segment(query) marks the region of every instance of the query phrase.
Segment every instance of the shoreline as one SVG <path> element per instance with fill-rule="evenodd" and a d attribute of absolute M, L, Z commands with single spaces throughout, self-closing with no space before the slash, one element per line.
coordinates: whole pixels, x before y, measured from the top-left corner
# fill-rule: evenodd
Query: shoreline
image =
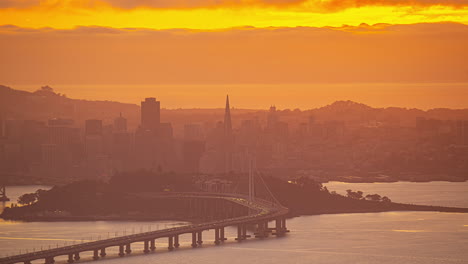
<path fill-rule="evenodd" d="M 338 180 L 339 179 L 335 180 L 322 181 L 319 183 L 325 184 L 334 182 L 347 183 L 359 183 L 357 184 L 364 183 L 390 183 L 432 183 L 436 182 L 445 183 L 464 183 L 468 182 L 468 180 L 462 180 L 458 181 L 450 180 L 439 180 L 419 181 L 409 181 L 405 180 L 385 181 L 350 181 Z"/>
<path fill-rule="evenodd" d="M 150 221 L 177 221 L 195 223 L 203 222 L 203 219 L 188 219 L 183 217 L 153 216 L 144 215 L 138 216 L 89 216 L 84 215 L 80 216 L 30 216 L 20 217 L 4 218 L 0 216 L 4 221 L 36 222 L 84 222 L 107 221 L 133 221 L 137 222 Z M 300 213 L 290 213 L 289 217 L 294 218 L 294 217 L 336 214 L 351 214 L 397 212 L 428 212 L 451 213 L 459 213 L 463 214 L 468 213 L 468 208 L 451 207 L 435 206 L 392 203 L 390 208 L 376 208 L 372 210 L 366 209 L 333 210 L 325 210 L 313 211 L 305 210 Z"/>
<path fill-rule="evenodd" d="M 464 180 L 447 180 L 447 179 L 420 181 L 397 180 L 355 180 L 335 179 L 328 180 L 324 180 L 318 181 L 322 184 L 333 183 L 331 182 L 350 183 L 405 183 L 431 183 L 436 182 L 457 183 L 464 183 L 468 182 L 468 180 L 462 179 Z M 42 183 L 26 183 L 22 182 L 20 183 L 12 183 L 5 186 L 8 187 L 15 187 L 38 186 L 46 186 L 51 187 L 69 184 L 71 182 L 57 184 L 56 182 L 54 183 L 40 182 Z"/>

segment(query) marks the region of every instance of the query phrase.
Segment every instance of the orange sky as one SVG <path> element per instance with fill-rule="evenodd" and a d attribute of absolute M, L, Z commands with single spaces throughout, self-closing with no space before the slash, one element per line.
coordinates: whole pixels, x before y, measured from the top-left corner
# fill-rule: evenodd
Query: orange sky
<path fill-rule="evenodd" d="M 468 0 L 211 0 L 0 0 L 0 84 L 11 85 L 108 85 L 184 85 L 275 84 L 346 83 L 468 83 Z M 133 96 L 138 90 L 120 91 L 118 97 Z M 431 97 L 443 96 L 443 91 L 431 90 Z M 236 88 L 231 93 L 247 94 L 246 90 Z M 263 87 L 257 93 L 268 93 L 268 88 Z M 313 92 L 304 91 L 304 96 L 313 96 Z M 399 92 L 399 98 L 404 99 L 405 95 Z M 99 97 L 109 93 L 103 90 Z M 141 97 L 148 96 L 141 91 Z"/>

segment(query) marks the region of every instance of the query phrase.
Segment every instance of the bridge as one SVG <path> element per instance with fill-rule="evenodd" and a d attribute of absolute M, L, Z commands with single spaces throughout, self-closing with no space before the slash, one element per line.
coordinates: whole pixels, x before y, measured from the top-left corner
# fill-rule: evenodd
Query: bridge
<path fill-rule="evenodd" d="M 6 186 L 4 184 L 0 184 L 0 202 L 6 202 L 11 200 L 7 197 L 6 192 Z"/>
<path fill-rule="evenodd" d="M 254 181 L 252 176 L 249 176 L 249 195 L 237 193 L 216 193 L 210 192 L 188 193 L 170 193 L 136 194 L 148 197 L 149 196 L 159 199 L 176 199 L 184 202 L 190 210 L 197 210 L 201 214 L 218 219 L 198 224 L 193 224 L 185 226 L 141 233 L 106 239 L 50 249 L 2 258 L 0 260 L 0 264 L 10 264 L 19 263 L 30 264 L 36 260 L 44 260 L 46 264 L 55 263 L 55 258 L 62 256 L 68 257 L 68 263 L 73 263 L 80 260 L 80 253 L 91 252 L 94 261 L 107 256 L 106 249 L 113 248 L 118 248 L 118 256 L 123 257 L 132 253 L 132 243 L 143 243 L 143 253 L 149 253 L 156 250 L 156 240 L 166 240 L 169 252 L 180 247 L 179 236 L 186 234 L 191 235 L 192 240 L 191 247 L 196 248 L 203 244 L 203 233 L 214 229 L 214 244 L 219 245 L 226 241 L 225 228 L 233 226 L 237 228 L 237 236 L 235 240 L 240 242 L 253 236 L 257 238 L 264 238 L 270 235 L 283 236 L 288 232 L 286 225 L 286 217 L 288 210 L 277 201 L 261 178 L 262 184 L 265 188 L 267 195 L 256 195 L 261 192 L 254 189 Z M 248 227 L 254 227 L 252 235 L 248 233 Z M 269 222 L 273 222 L 273 226 L 269 228 Z"/>

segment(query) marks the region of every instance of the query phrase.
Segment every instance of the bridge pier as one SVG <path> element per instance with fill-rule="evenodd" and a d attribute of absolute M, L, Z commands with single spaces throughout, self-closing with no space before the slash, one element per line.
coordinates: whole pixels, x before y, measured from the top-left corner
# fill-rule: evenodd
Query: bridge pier
<path fill-rule="evenodd" d="M 194 248 L 198 246 L 196 240 L 196 236 L 197 238 L 196 232 L 192 232 L 192 242 L 191 246 Z"/>
<path fill-rule="evenodd" d="M 237 236 L 236 240 L 239 241 L 243 240 L 242 239 L 242 229 L 243 229 L 242 225 L 238 225 L 237 232 Z"/>
<path fill-rule="evenodd" d="M 102 248 L 101 251 L 100 255 L 101 257 L 105 257 L 107 255 L 106 252 L 106 248 Z"/>
<path fill-rule="evenodd" d="M 198 234 L 198 241 L 197 242 L 200 247 L 203 243 L 202 236 L 202 231 L 199 231 Z"/>
<path fill-rule="evenodd" d="M 25 261 L 24 264 L 31 264 L 31 261 Z"/>
<path fill-rule="evenodd" d="M 279 218 L 274 222 L 276 223 L 275 227 L 275 231 L 274 235 L 281 236 L 282 236 L 287 232 L 289 232 L 286 227 L 286 219 L 284 218 Z"/>
<path fill-rule="evenodd" d="M 143 252 L 145 253 L 149 253 L 150 252 L 149 247 L 149 242 L 150 241 L 146 240 L 144 242 L 144 248 Z"/>
<path fill-rule="evenodd" d="M 225 227 L 221 227 L 220 230 L 220 238 L 221 242 L 223 242 L 228 239 L 226 238 L 225 237 Z"/>
<path fill-rule="evenodd" d="M 178 234 L 174 236 L 174 246 L 175 248 L 179 248 L 180 247 L 179 240 L 179 235 Z"/>
<path fill-rule="evenodd" d="M 174 248 L 173 243 L 173 238 L 174 237 L 170 236 L 168 238 L 168 248 L 171 252 Z"/>
<path fill-rule="evenodd" d="M 73 257 L 73 254 L 69 254 L 68 257 L 68 261 L 66 262 L 70 263 L 73 263 L 75 261 Z M 27 264 L 26 262 L 25 264 Z"/>
<path fill-rule="evenodd" d="M 93 255 L 93 260 L 98 260 L 99 258 L 99 250 L 97 249 L 95 249 Z"/>
<path fill-rule="evenodd" d="M 246 239 L 251 236 L 249 235 L 247 235 L 247 225 L 245 224 L 242 224 L 238 225 L 238 237 L 236 239 L 237 241 L 241 241 Z"/>
<path fill-rule="evenodd" d="M 150 242 L 150 249 L 151 251 L 155 251 L 156 249 L 155 243 L 155 239 L 152 239 Z"/>
<path fill-rule="evenodd" d="M 281 236 L 283 234 L 282 229 L 282 220 L 280 219 L 276 219 L 275 224 L 275 231 L 274 235 Z"/>
<path fill-rule="evenodd" d="M 125 256 L 124 249 L 124 245 L 119 245 L 119 256 L 121 257 Z"/>
<path fill-rule="evenodd" d="M 79 261 L 80 259 L 80 257 L 79 252 L 78 252 L 74 254 L 74 259 L 75 261 Z"/>
<path fill-rule="evenodd" d="M 132 252 L 131 248 L 131 244 L 129 242 L 127 245 L 126 243 L 126 247 L 125 250 L 126 254 L 130 254 Z"/>
<path fill-rule="evenodd" d="M 242 236 L 244 240 L 248 238 L 249 237 L 251 236 L 249 235 L 247 235 L 247 225 L 245 224 L 243 225 Z"/>
<path fill-rule="evenodd" d="M 268 223 L 267 221 L 265 222 L 259 222 L 257 225 L 257 229 L 255 235 L 256 238 L 264 238 L 268 236 L 269 229 L 268 228 Z"/>
<path fill-rule="evenodd" d="M 220 230 L 219 228 L 215 228 L 215 239 L 214 243 L 217 245 L 221 244 L 220 243 Z"/>
<path fill-rule="evenodd" d="M 45 259 L 45 264 L 51 264 L 55 263 L 54 257 L 50 257 Z"/>

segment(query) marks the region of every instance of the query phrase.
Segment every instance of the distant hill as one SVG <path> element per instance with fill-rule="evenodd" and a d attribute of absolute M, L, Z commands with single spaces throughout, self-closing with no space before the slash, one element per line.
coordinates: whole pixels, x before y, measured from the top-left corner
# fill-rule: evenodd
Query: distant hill
<path fill-rule="evenodd" d="M 138 105 L 107 101 L 89 101 L 85 100 L 71 99 L 59 93 L 54 92 L 51 87 L 45 86 L 35 92 L 29 92 L 16 90 L 5 86 L 0 86 L 0 116 L 6 119 L 45 120 L 52 118 L 70 118 L 75 119 L 77 123 L 83 122 L 87 119 L 94 118 L 105 120 L 110 122 L 121 112 L 131 120 L 138 121 L 139 109 Z"/>
<path fill-rule="evenodd" d="M 0 85 L 0 118 L 6 119 L 45 120 L 52 118 L 73 118 L 77 124 L 82 124 L 87 119 L 103 119 L 105 124 L 110 124 L 121 112 L 128 120 L 130 129 L 134 129 L 140 124 L 140 106 L 132 104 L 108 101 L 93 101 L 67 98 L 66 96 L 56 92 L 50 86 L 45 86 L 34 92 L 27 92 Z M 312 115 L 317 122 L 336 121 L 341 121 L 352 124 L 358 124 L 368 122 L 380 122 L 397 125 L 414 125 L 416 118 L 420 117 L 450 120 L 464 119 L 468 121 L 468 109 L 432 109 L 427 111 L 412 109 L 391 107 L 385 108 L 374 108 L 360 103 L 349 101 L 338 101 L 329 105 L 319 108 L 302 111 L 285 109 L 278 112 L 280 120 L 289 122 L 291 127 L 298 123 L 307 122 Z M 213 123 L 223 120 L 224 110 L 222 106 L 217 109 L 162 109 L 161 117 L 163 122 L 172 122 L 174 127 L 180 131 L 184 123 Z M 268 110 L 233 109 L 232 113 L 234 125 L 239 127 L 241 120 L 258 118 L 261 123 L 265 124 Z"/>

